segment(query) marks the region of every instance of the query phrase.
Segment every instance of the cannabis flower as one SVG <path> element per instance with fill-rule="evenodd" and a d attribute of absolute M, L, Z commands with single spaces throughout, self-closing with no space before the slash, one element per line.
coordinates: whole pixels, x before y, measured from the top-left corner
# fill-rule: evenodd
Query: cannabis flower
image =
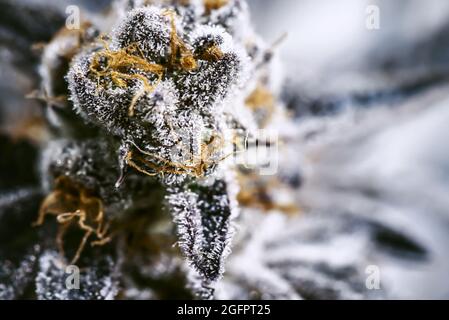
<path fill-rule="evenodd" d="M 168 226 L 166 217 L 171 215 L 176 228 L 177 244 L 192 269 L 186 273 L 189 287 L 201 298 L 213 298 L 214 284 L 223 275 L 225 258 L 229 254 L 235 219 L 238 215 L 238 187 L 237 176 L 243 173 L 234 158 L 245 150 L 248 136 L 256 140 L 256 128 L 264 126 L 273 114 L 274 94 L 270 90 L 272 53 L 255 34 L 251 27 L 246 3 L 238 0 L 224 1 L 186 1 L 158 2 L 120 1 L 115 3 L 109 15 L 118 18 L 115 24 L 85 22 L 81 30 L 60 32 L 44 50 L 41 73 L 45 95 L 56 96 L 59 92 L 59 75 L 66 67 L 67 99 L 62 98 L 62 107 L 53 106 L 46 112 L 56 134 L 42 153 L 41 172 L 48 195 L 41 204 L 36 226 L 44 226 L 47 216 L 55 216 L 59 226 L 55 240 L 62 260 L 49 266 L 55 251 L 48 251 L 44 264 L 55 273 L 54 265 L 82 263 L 93 249 L 104 250 L 116 243 L 123 248 L 131 248 L 126 235 L 134 234 L 133 226 L 138 220 L 149 229 L 161 223 Z M 176 272 L 184 273 L 182 264 L 172 256 L 178 268 Z M 124 252 L 111 255 L 123 262 Z M 43 293 L 47 282 L 38 281 Z M 66 58 L 66 63 L 60 63 L 61 57 Z M 67 54 L 61 55 L 62 47 Z"/>

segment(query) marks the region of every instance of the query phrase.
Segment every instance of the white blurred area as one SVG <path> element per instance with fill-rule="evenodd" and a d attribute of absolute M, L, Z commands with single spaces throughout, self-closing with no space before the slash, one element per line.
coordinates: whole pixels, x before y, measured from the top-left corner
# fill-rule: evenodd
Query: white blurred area
<path fill-rule="evenodd" d="M 362 88 L 374 86 L 366 79 L 360 77 L 359 72 L 392 58 L 408 60 L 415 45 L 449 23 L 449 2 L 444 0 L 340 0 L 336 1 L 320 0 L 249 0 L 256 28 L 268 42 L 274 42 L 284 33 L 289 34 L 280 49 L 287 76 L 306 86 L 316 86 L 323 82 L 331 86 L 346 86 L 348 81 L 353 85 Z M 369 30 L 365 27 L 368 16 L 367 7 L 376 5 L 380 11 L 380 30 Z M 413 68 L 415 72 L 421 66 L 417 65 Z M 376 77 L 376 73 L 369 76 Z"/>
<path fill-rule="evenodd" d="M 249 3 L 254 6 L 255 10 L 254 18 L 257 30 L 269 41 L 273 42 L 285 32 L 289 36 L 281 46 L 282 55 L 288 64 L 292 63 L 291 68 L 287 68 L 291 72 L 296 72 L 296 68 L 304 70 L 322 67 L 348 51 L 360 50 L 362 44 L 354 42 L 363 39 L 365 6 L 364 1 L 356 0 L 334 1 L 299 1 L 295 0 L 267 1 L 254 0 Z"/>
<path fill-rule="evenodd" d="M 337 1 L 315 0 L 250 0 L 257 29 L 269 42 L 273 42 L 285 32 L 289 34 L 280 49 L 287 80 L 299 96 L 304 93 L 318 97 L 330 93 L 337 97 L 359 92 L 396 88 L 400 91 L 404 83 L 420 83 L 442 74 L 442 79 L 404 96 L 393 103 L 387 100 L 374 100 L 371 108 L 362 108 L 355 102 L 348 102 L 342 112 L 334 115 L 296 119 L 296 142 L 285 162 L 293 160 L 303 170 L 304 184 L 298 193 L 297 201 L 305 210 L 304 216 L 296 222 L 280 217 L 265 218 L 277 220 L 277 234 L 270 239 L 258 240 L 260 256 L 251 258 L 248 265 L 257 260 L 266 261 L 265 269 L 259 266 L 267 278 L 273 277 L 273 283 L 280 280 L 266 266 L 274 259 L 287 256 L 335 267 L 356 266 L 362 274 L 365 266 L 372 264 L 380 267 L 385 298 L 416 299 L 447 299 L 449 295 L 449 149 L 449 84 L 448 79 L 449 51 L 445 51 L 449 43 L 449 1 L 441 0 L 341 0 Z M 396 231 L 415 241 L 427 251 L 427 259 L 416 261 L 382 251 L 368 238 L 362 228 L 340 233 L 335 225 L 339 221 L 349 225 L 348 216 L 377 223 Z M 279 232 L 286 237 L 291 232 L 291 238 L 310 233 L 322 223 L 325 230 L 332 230 L 325 243 L 307 239 L 303 245 L 290 245 L 287 241 L 280 247 Z M 380 30 L 370 31 L 365 27 L 367 5 L 377 5 L 380 10 Z M 237 254 L 230 266 L 237 274 L 245 254 Z M 307 274 L 307 270 L 287 275 L 300 278 Z M 351 291 L 338 285 L 336 291 Z M 313 275 L 318 283 L 319 275 Z"/>

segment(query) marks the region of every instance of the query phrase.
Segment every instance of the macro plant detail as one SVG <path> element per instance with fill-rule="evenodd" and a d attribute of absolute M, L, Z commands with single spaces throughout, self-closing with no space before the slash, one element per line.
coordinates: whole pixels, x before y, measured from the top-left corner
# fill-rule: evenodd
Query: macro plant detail
<path fill-rule="evenodd" d="M 448 284 L 443 280 L 449 265 L 446 244 L 449 240 L 447 219 L 448 159 L 444 138 L 448 135 L 448 81 L 449 7 L 444 0 L 410 0 L 406 9 L 395 1 L 377 1 L 374 6 L 363 1 L 241 0 L 0 0 L 0 299 L 88 300 L 93 299 L 139 300 L 192 299 L 252 300 L 289 299 L 398 299 L 447 298 Z M 186 302 L 179 315 L 193 311 Z"/>
<path fill-rule="evenodd" d="M 60 30 L 49 43 L 42 45 L 41 88 L 29 97 L 39 99 L 47 105 L 46 113 L 53 134 L 41 153 L 42 184 L 47 191 L 33 226 L 38 229 L 56 223 L 54 246 L 47 262 L 57 269 L 69 264 L 85 264 L 92 250 L 109 251 L 120 242 L 121 250 L 128 250 L 127 236 L 132 232 L 133 219 L 142 219 L 147 227 L 165 221 L 166 228 L 170 229 L 169 218 L 174 225 L 173 242 L 185 258 L 190 269 L 186 274 L 186 286 L 199 297 L 209 299 L 214 295 L 214 285 L 222 278 L 235 229 L 235 219 L 239 214 L 238 194 L 239 188 L 237 176 L 246 175 L 244 167 L 234 161 L 238 154 L 245 151 L 245 141 L 249 135 L 256 138 L 259 126 L 257 109 L 264 115 L 263 105 L 273 109 L 275 101 L 270 93 L 259 94 L 261 87 L 270 86 L 270 67 L 273 56 L 272 49 L 264 44 L 253 31 L 246 2 L 237 0 L 224 1 L 116 1 L 109 15 L 118 18 L 111 26 L 88 20 L 83 21 L 80 30 Z M 184 273 L 182 263 L 176 259 L 179 273 Z M 114 253 L 115 259 L 123 259 L 124 253 Z"/>

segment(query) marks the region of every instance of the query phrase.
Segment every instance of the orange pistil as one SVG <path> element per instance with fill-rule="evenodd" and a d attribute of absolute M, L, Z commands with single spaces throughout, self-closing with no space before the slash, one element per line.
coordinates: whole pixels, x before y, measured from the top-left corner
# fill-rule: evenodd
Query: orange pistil
<path fill-rule="evenodd" d="M 60 251 L 61 255 L 65 256 L 64 249 L 64 236 L 74 221 L 80 229 L 84 231 L 84 235 L 76 252 L 70 263 L 73 264 L 77 262 L 90 236 L 94 235 L 97 239 L 91 242 L 91 246 L 103 245 L 111 241 L 110 237 L 106 236 L 109 226 L 104 224 L 104 213 L 103 204 L 100 198 L 94 196 L 86 189 L 74 183 L 68 177 L 62 176 L 55 180 L 55 189 L 45 198 L 40 207 L 38 219 L 33 225 L 38 226 L 43 224 L 47 214 L 56 216 L 56 219 L 60 225 L 56 241 Z"/>

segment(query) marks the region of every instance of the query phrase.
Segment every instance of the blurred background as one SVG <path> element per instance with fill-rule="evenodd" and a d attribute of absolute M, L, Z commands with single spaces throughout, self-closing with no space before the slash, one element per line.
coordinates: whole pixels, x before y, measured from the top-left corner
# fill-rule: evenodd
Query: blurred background
<path fill-rule="evenodd" d="M 412 298 L 449 298 L 449 281 L 446 274 L 449 269 L 448 247 L 449 235 L 449 150 L 447 140 L 449 136 L 449 88 L 448 83 L 449 49 L 449 2 L 442 0 L 423 1 L 393 0 L 366 1 L 352 0 L 326 1 L 251 1 L 257 28 L 270 42 L 286 31 L 288 35 L 280 50 L 285 74 L 289 105 L 296 115 L 297 128 L 303 139 L 299 144 L 305 185 L 299 191 L 298 200 L 302 205 L 325 216 L 329 224 L 336 224 L 335 216 L 338 211 L 342 220 L 364 219 L 385 227 L 385 231 L 375 231 L 374 241 L 363 245 L 366 235 L 362 225 L 329 241 L 325 249 L 317 244 L 312 259 L 330 264 L 351 264 L 350 259 L 365 260 L 380 267 L 383 287 L 391 297 Z M 379 9 L 379 30 L 370 30 L 365 26 L 369 15 L 368 8 L 373 5 Z M 338 245 L 341 237 L 347 240 Z M 308 219 L 318 219 L 306 215 Z"/>
<path fill-rule="evenodd" d="M 219 293 L 224 299 L 242 295 L 238 282 L 244 279 L 253 286 L 264 284 L 269 297 L 328 299 L 398 298 L 405 299 L 449 299 L 449 2 L 445 0 L 337 0 L 249 0 L 255 28 L 268 43 L 275 43 L 285 32 L 288 37 L 277 46 L 285 79 L 282 98 L 294 118 L 287 157 L 282 161 L 284 167 L 295 166 L 300 172 L 294 197 L 303 214 L 293 218 L 277 213 L 266 215 L 242 215 L 239 239 L 251 238 L 246 246 L 238 239 Z M 45 138 L 35 101 L 23 98 L 36 88 L 38 56 L 30 49 L 34 44 L 49 40 L 64 22 L 66 5 L 75 3 L 93 11 L 102 10 L 110 1 L 0 0 L 0 191 L 6 195 L 22 186 L 32 186 L 38 183 L 37 174 L 31 174 L 38 157 L 33 142 Z M 379 268 L 380 274 L 380 289 L 371 290 L 365 286 L 371 265 Z M 379 10 L 379 29 L 367 29 L 368 11 L 374 4 Z M 16 137 L 18 142 L 11 146 L 5 135 Z M 7 196 L 1 196 L 0 204 L 8 202 Z"/>

